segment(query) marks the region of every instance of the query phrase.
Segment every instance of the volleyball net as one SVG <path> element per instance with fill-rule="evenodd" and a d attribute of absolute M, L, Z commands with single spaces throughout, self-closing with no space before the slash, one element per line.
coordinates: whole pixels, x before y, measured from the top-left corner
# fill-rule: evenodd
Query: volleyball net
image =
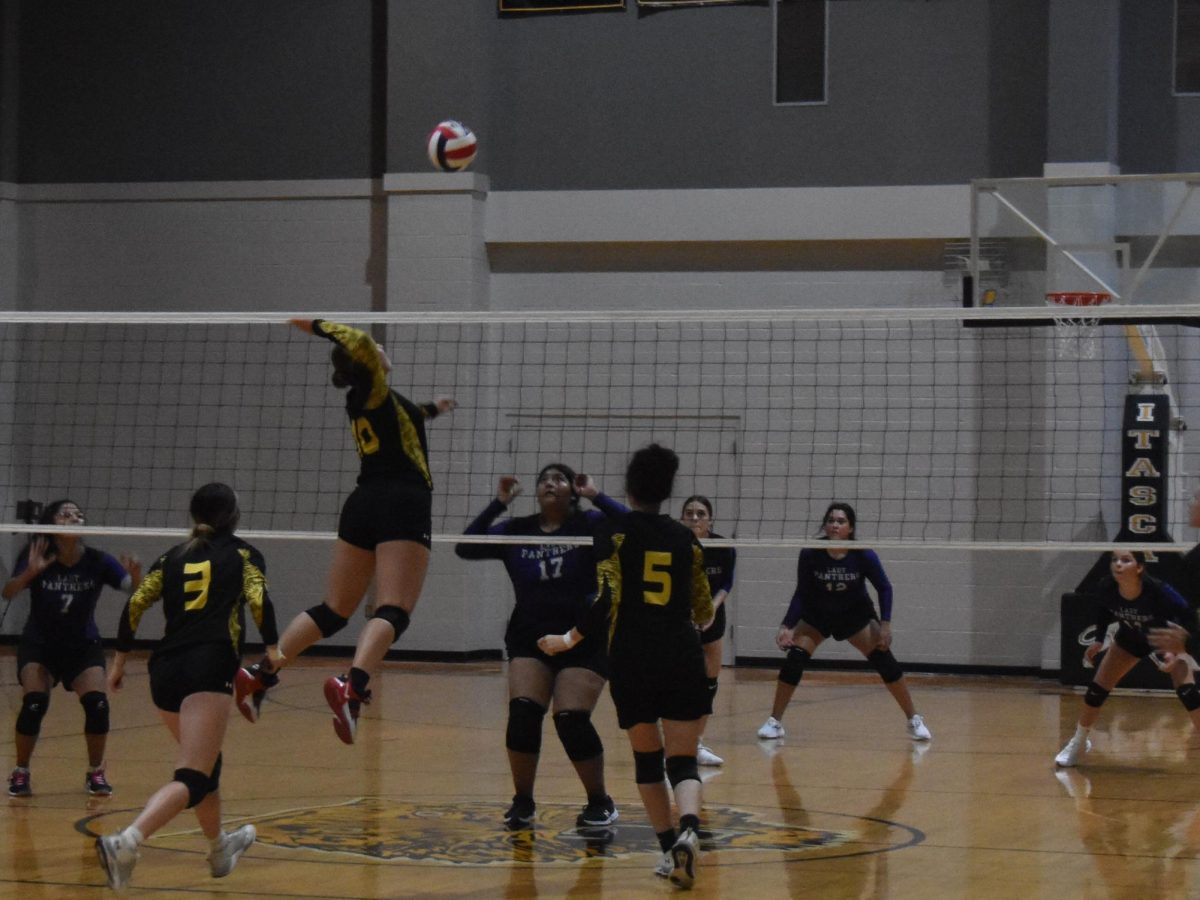
<path fill-rule="evenodd" d="M 466 524 L 488 504 L 502 475 L 515 475 L 530 487 L 541 466 L 558 460 L 592 476 L 604 492 L 622 498 L 624 470 L 631 452 L 653 440 L 675 449 L 682 461 L 670 513 L 691 493 L 712 499 L 720 531 L 744 544 L 810 546 L 829 501 L 851 502 L 873 546 L 1084 549 L 1113 540 L 1120 526 L 1122 404 L 1136 360 L 1129 336 L 1131 307 L 1096 310 L 1098 350 L 1091 359 L 1061 358 L 1055 351 L 1054 310 L 869 309 L 578 313 L 301 313 L 367 328 L 385 346 L 393 364 L 391 386 L 415 402 L 453 395 L 459 409 L 427 424 L 434 491 L 434 541 L 458 541 Z M 187 525 L 188 501 L 197 485 L 219 479 L 238 489 L 247 537 L 329 537 L 359 469 L 340 392 L 330 385 L 329 343 L 290 328 L 285 314 L 0 314 L 0 530 L 28 531 L 17 504 L 69 496 L 80 504 L 96 532 L 178 535 Z M 1195 420 L 1200 398 L 1200 343 L 1187 321 L 1200 307 L 1136 307 L 1168 384 L 1146 388 L 1169 392 L 1176 424 Z M 1171 517 L 1176 540 L 1182 540 L 1188 474 L 1196 472 L 1196 450 L 1181 438 L 1171 452 Z M 535 511 L 532 488 L 509 511 L 518 516 Z"/>

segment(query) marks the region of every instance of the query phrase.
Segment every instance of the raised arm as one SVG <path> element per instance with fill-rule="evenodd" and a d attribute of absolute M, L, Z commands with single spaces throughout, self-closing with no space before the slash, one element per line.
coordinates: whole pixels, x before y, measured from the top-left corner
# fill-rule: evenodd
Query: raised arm
<path fill-rule="evenodd" d="M 464 530 L 465 535 L 507 534 L 508 530 L 507 522 L 493 527 L 496 518 L 507 510 L 509 504 L 522 490 L 520 483 L 514 476 L 502 476 L 499 482 L 496 496 L 489 504 Z M 505 545 L 489 544 L 477 544 L 464 542 L 455 545 L 455 553 L 459 558 L 472 560 L 487 559 L 502 559 L 505 554 Z"/>

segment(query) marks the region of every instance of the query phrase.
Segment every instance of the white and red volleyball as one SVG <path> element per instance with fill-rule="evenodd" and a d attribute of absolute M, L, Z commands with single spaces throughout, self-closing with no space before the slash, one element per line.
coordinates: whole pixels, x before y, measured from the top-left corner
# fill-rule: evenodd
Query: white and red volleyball
<path fill-rule="evenodd" d="M 439 123 L 430 134 L 427 143 L 428 156 L 434 167 L 442 171 L 451 172 L 459 171 L 468 167 L 475 157 L 477 149 L 477 139 L 471 129 L 457 120 L 446 120 Z"/>

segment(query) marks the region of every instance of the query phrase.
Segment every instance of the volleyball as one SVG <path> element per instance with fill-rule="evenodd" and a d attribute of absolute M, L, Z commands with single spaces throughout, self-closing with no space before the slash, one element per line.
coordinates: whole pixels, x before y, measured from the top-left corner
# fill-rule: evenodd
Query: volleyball
<path fill-rule="evenodd" d="M 429 135 L 427 143 L 428 157 L 436 169 L 448 172 L 460 171 L 470 165 L 476 155 L 477 143 L 476 137 L 470 128 L 455 120 L 446 120 L 439 123 Z"/>

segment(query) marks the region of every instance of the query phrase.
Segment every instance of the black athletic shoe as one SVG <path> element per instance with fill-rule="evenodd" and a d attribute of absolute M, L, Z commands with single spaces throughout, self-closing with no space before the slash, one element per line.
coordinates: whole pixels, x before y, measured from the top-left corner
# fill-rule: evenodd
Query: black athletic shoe
<path fill-rule="evenodd" d="M 618 820 L 619 814 L 611 797 L 605 796 L 602 800 L 595 802 L 589 801 L 581 813 L 576 819 L 576 827 L 601 827 L 610 825 Z"/>
<path fill-rule="evenodd" d="M 526 830 L 532 827 L 535 816 L 536 805 L 532 798 L 516 794 L 513 799 L 512 804 L 504 815 L 505 826 L 510 830 Z"/>

